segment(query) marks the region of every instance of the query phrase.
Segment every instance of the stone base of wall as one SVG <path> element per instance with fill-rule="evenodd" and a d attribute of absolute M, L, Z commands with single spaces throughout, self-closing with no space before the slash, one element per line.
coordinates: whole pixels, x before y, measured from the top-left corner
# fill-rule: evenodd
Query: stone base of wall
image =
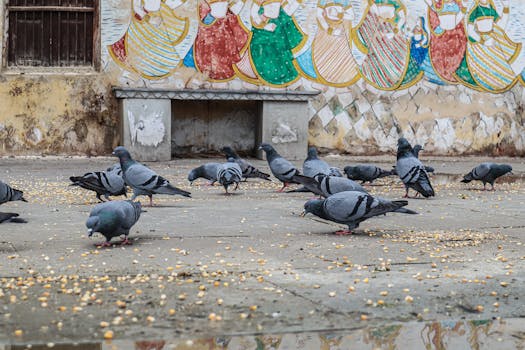
<path fill-rule="evenodd" d="M 394 92 L 384 92 L 376 90 L 362 83 L 345 92 L 330 89 L 310 102 L 309 143 L 316 146 L 352 154 L 377 154 L 395 151 L 398 137 L 403 136 L 413 143 L 418 143 L 424 146 L 426 153 L 440 155 L 464 155 L 473 154 L 521 156 L 525 155 L 525 123 L 524 110 L 525 92 L 523 87 L 517 86 L 511 91 L 501 94 L 482 93 L 460 86 L 440 86 L 423 82 L 408 89 Z"/>

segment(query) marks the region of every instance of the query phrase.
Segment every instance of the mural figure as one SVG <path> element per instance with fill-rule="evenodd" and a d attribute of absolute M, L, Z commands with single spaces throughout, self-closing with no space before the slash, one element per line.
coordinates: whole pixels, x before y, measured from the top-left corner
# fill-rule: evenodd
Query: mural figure
<path fill-rule="evenodd" d="M 352 21 L 354 17 L 354 13 L 349 0 L 319 0 L 317 10 L 317 15 L 318 29 L 312 45 L 311 53 L 314 67 L 318 82 L 327 85 L 339 87 L 343 87 L 351 85 L 357 81 L 360 77 L 360 73 L 356 62 L 353 56 L 351 47 Z"/>
<path fill-rule="evenodd" d="M 406 8 L 400 0 L 369 0 L 369 4 L 357 31 L 356 43 L 359 49 L 364 52 L 366 56 L 361 66 L 361 72 L 364 79 L 374 87 L 384 90 L 392 90 L 416 81 L 422 74 L 417 65 L 410 55 L 410 48 L 408 40 L 401 32 L 406 20 Z"/>
<path fill-rule="evenodd" d="M 242 24 L 238 16 L 244 5 L 244 1 L 229 2 L 226 0 L 207 0 L 199 3 L 199 18 L 200 20 L 198 32 L 193 47 L 193 54 L 195 67 L 201 72 L 207 75 L 209 81 L 224 81 L 233 79 L 235 75 L 234 65 L 240 61 L 248 46 L 249 32 Z"/>
<path fill-rule="evenodd" d="M 464 59 L 467 45 L 467 38 L 464 23 L 464 19 L 467 9 L 461 0 L 425 0 L 428 6 L 428 19 L 430 27 L 430 45 L 429 50 L 430 60 L 434 69 L 441 79 L 449 83 L 458 83 L 455 73 Z"/>
<path fill-rule="evenodd" d="M 181 59 L 176 51 L 176 47 L 186 35 L 188 28 L 188 20 L 177 16 L 174 10 L 182 4 L 184 0 L 132 0 L 133 15 L 127 31 L 121 39 L 108 47 L 109 53 L 118 64 L 125 69 L 139 73 L 143 77 L 149 79 L 161 79 L 171 74 L 179 65 Z"/>
<path fill-rule="evenodd" d="M 261 1 L 255 0 L 251 9 L 252 33 L 249 50 L 251 60 L 254 70 L 261 81 L 269 85 L 280 87 L 288 86 L 298 80 L 300 77 L 294 58 L 294 53 L 300 50 L 306 41 L 306 37 L 295 22 L 292 16 L 299 6 L 299 3 L 295 0 L 265 0 Z"/>
<path fill-rule="evenodd" d="M 503 5 L 503 10 L 499 14 L 492 1 L 492 0 L 476 0 L 475 4 L 468 16 L 468 29 L 469 41 L 467 47 L 467 58 L 466 62 L 469 70 L 474 80 L 482 89 L 492 92 L 502 92 L 512 87 L 518 79 L 523 68 L 513 64 L 521 50 L 521 44 L 515 43 L 506 35 L 505 30 L 509 17 L 509 9 L 508 0 L 502 1 Z"/>
<path fill-rule="evenodd" d="M 429 36 L 425 24 L 425 17 L 420 17 L 410 34 L 410 47 L 411 57 L 423 72 L 427 79 L 428 80 L 436 84 L 442 85 L 443 81 L 439 77 L 434 70 L 430 61 L 429 54 Z"/>

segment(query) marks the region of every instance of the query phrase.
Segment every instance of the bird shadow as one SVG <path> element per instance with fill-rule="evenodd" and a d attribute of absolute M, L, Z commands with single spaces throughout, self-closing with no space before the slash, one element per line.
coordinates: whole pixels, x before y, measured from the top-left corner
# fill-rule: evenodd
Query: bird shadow
<path fill-rule="evenodd" d="M 245 193 L 243 192 L 229 192 L 227 193 L 223 192 L 219 192 L 214 195 L 216 195 L 224 197 L 228 197 L 242 195 Z"/>

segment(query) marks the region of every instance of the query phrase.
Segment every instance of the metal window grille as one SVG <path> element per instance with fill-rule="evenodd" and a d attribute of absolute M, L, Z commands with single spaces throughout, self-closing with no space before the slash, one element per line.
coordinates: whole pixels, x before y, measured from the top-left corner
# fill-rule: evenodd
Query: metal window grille
<path fill-rule="evenodd" d="M 8 18 L 7 62 L 9 67 L 37 67 L 94 66 L 94 46 L 95 31 L 98 27 L 95 22 L 98 0 L 9 0 L 7 8 Z"/>

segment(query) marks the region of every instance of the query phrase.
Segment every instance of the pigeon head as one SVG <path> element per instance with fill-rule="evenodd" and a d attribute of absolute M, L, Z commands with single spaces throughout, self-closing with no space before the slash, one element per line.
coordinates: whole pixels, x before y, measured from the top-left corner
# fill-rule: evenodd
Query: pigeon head
<path fill-rule="evenodd" d="M 350 166 L 346 166 L 343 171 L 349 178 L 353 177 L 356 169 L 356 167 Z"/>
<path fill-rule="evenodd" d="M 87 219 L 86 224 L 87 229 L 88 228 L 87 233 L 88 231 L 88 235 L 90 238 L 93 234 L 94 233 L 98 231 L 98 228 L 100 220 L 98 216 L 91 216 Z"/>
<path fill-rule="evenodd" d="M 501 176 L 508 173 L 512 172 L 512 168 L 510 165 L 504 164 L 498 164 L 495 168 L 498 176 Z"/>
<path fill-rule="evenodd" d="M 262 150 L 266 152 L 267 153 L 274 151 L 276 151 L 275 150 L 272 145 L 271 145 L 267 143 L 261 143 L 259 150 Z"/>
<path fill-rule="evenodd" d="M 27 201 L 23 196 L 23 191 L 18 190 L 16 189 L 12 189 L 13 192 L 11 201 L 20 201 L 27 202 Z"/>
<path fill-rule="evenodd" d="M 121 159 L 131 159 L 131 156 L 128 150 L 122 146 L 118 146 L 113 150 L 112 154 L 120 158 Z"/>
<path fill-rule="evenodd" d="M 398 158 L 401 157 L 402 157 L 408 153 L 409 153 L 413 156 L 412 150 L 412 146 L 411 145 L 406 138 L 399 138 L 398 143 L 398 147 L 397 154 Z"/>
<path fill-rule="evenodd" d="M 308 201 L 307 201 L 304 206 L 303 216 L 309 213 L 311 213 L 317 216 L 322 216 L 323 208 L 323 204 L 324 200 L 318 199 L 312 199 Z"/>
<path fill-rule="evenodd" d="M 203 167 L 200 167 L 193 169 L 189 172 L 188 177 L 188 181 L 189 181 L 191 185 L 193 182 L 194 181 L 202 175 L 200 175 L 202 168 Z"/>
<path fill-rule="evenodd" d="M 425 149 L 419 144 L 415 144 L 417 145 L 414 145 L 413 150 L 415 153 L 419 153 L 421 151 Z"/>
<path fill-rule="evenodd" d="M 226 146 L 221 149 L 221 150 L 226 156 L 228 158 L 236 158 L 237 155 L 235 151 L 229 146 Z"/>

